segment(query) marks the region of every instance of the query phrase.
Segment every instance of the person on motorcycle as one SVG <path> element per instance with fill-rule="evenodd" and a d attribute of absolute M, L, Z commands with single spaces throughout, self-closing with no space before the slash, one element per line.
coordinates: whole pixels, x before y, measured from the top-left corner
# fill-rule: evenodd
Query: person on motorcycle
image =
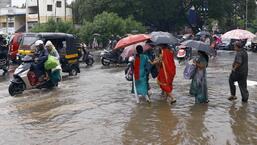
<path fill-rule="evenodd" d="M 58 59 L 58 66 L 52 69 L 47 71 L 47 73 L 49 80 L 47 84 L 48 86 L 52 86 L 53 87 L 58 85 L 58 82 L 60 82 L 62 77 L 61 76 L 62 69 L 59 60 L 60 62 L 60 56 L 58 52 L 55 47 L 50 40 L 48 40 L 45 45 L 46 48 L 49 54 L 50 55 L 56 58 L 57 61 Z"/>
<path fill-rule="evenodd" d="M 35 43 L 36 50 L 35 55 L 35 64 L 33 64 L 33 68 L 35 69 L 35 73 L 38 78 L 39 81 L 43 81 L 45 76 L 46 70 L 45 72 L 44 65 L 45 62 L 48 58 L 48 53 L 44 46 L 44 44 L 42 40 L 37 40 Z"/>
<path fill-rule="evenodd" d="M 60 60 L 60 56 L 58 52 L 55 47 L 50 40 L 48 40 L 45 45 L 46 48 L 49 54 L 49 55 L 53 56 L 58 60 Z"/>
<path fill-rule="evenodd" d="M 8 50 L 8 46 L 6 45 L 8 45 L 6 40 L 1 34 L 0 36 L 0 58 L 1 60 L 5 60 L 6 64 L 5 62 L 5 65 L 1 65 L 0 68 L 1 66 L 1 70 L 2 68 L 4 72 L 3 73 L 4 76 L 8 71 L 7 64 Z"/>

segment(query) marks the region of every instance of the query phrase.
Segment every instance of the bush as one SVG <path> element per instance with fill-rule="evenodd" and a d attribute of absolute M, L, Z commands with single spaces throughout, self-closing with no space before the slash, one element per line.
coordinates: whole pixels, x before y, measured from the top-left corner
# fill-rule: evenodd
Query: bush
<path fill-rule="evenodd" d="M 76 32 L 77 31 L 73 28 L 73 24 L 70 22 L 65 22 L 61 21 L 57 22 L 52 19 L 50 19 L 47 23 L 39 24 L 35 25 L 31 30 L 31 32 L 59 32 L 75 34 Z"/>
<path fill-rule="evenodd" d="M 116 14 L 115 13 L 111 13 L 103 12 L 104 13 L 98 15 L 94 17 L 93 22 L 84 22 L 84 24 L 81 28 L 79 34 L 82 40 L 88 43 L 92 42 L 93 38 L 94 38 L 94 34 L 101 34 L 97 38 L 99 42 L 103 42 L 105 45 L 110 37 L 120 35 L 118 36 L 123 36 L 128 33 L 130 33 L 134 30 L 136 30 L 140 33 L 145 32 L 145 27 L 140 23 L 136 21 L 131 17 L 124 19 L 120 17 Z"/>

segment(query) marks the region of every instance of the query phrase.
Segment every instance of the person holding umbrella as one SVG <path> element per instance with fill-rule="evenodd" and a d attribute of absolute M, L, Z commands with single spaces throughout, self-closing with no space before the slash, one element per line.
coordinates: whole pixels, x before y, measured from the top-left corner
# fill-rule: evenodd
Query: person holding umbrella
<path fill-rule="evenodd" d="M 172 50 L 170 50 L 167 44 L 160 44 L 161 50 L 160 58 L 159 63 L 159 72 L 157 77 L 157 81 L 160 86 L 161 89 L 165 96 L 166 98 L 167 96 L 167 101 L 171 104 L 175 103 L 176 102 L 176 98 L 172 96 L 173 86 L 173 80 L 176 74 L 176 66 L 174 60 L 174 58 Z"/>
<path fill-rule="evenodd" d="M 148 86 L 147 79 L 148 75 L 147 69 L 150 64 L 151 61 L 149 59 L 147 55 L 143 54 L 143 47 L 140 45 L 139 44 L 136 48 L 136 52 L 137 52 L 134 62 L 133 75 L 134 73 L 134 80 L 132 81 L 135 81 L 133 87 L 132 92 L 135 93 L 136 97 L 138 96 L 136 95 L 140 95 L 144 97 L 146 97 L 145 98 L 147 102 L 151 102 L 149 97 L 148 94 Z M 139 103 L 139 100 L 136 101 Z"/>
<path fill-rule="evenodd" d="M 206 69 L 208 65 L 209 58 L 207 54 L 203 51 L 199 51 L 198 49 L 198 58 L 197 56 L 194 60 L 194 64 L 196 65 L 196 71 L 192 79 L 191 85 L 190 88 L 190 95 L 194 96 L 195 98 L 195 102 L 198 103 L 207 103 L 209 102 L 208 97 L 207 84 L 206 73 Z"/>
<path fill-rule="evenodd" d="M 236 41 L 234 45 L 234 49 L 236 50 L 236 54 L 234 62 L 232 67 L 232 71 L 229 78 L 229 83 L 230 87 L 231 97 L 230 97 L 227 99 L 231 101 L 237 99 L 236 94 L 236 88 L 234 83 L 237 81 L 238 82 L 242 97 L 242 101 L 245 102 L 247 102 L 248 101 L 249 93 L 247 89 L 247 85 L 248 67 L 248 55 L 246 51 L 245 51 L 243 47 L 242 42 L 238 41 Z"/>

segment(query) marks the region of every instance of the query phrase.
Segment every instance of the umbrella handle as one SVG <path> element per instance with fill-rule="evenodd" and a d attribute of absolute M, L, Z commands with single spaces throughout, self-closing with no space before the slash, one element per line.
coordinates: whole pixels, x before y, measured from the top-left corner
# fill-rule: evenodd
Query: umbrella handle
<path fill-rule="evenodd" d="M 135 81 L 135 76 L 133 74 L 133 84 L 135 96 L 137 103 L 139 103 L 139 98 L 137 92 Z"/>

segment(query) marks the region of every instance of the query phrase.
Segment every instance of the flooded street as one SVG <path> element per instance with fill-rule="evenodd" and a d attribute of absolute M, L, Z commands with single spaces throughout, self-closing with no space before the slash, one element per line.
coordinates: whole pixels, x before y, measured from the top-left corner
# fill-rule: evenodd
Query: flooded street
<path fill-rule="evenodd" d="M 177 65 L 177 74 L 174 81 L 174 90 L 173 94 L 177 97 L 177 103 L 173 105 L 169 105 L 159 97 L 160 91 L 154 79 L 150 81 L 153 92 L 151 104 L 146 103 L 136 104 L 133 95 L 130 94 L 131 82 L 126 81 L 124 77 L 124 68 L 104 68 L 100 63 L 96 63 L 93 67 L 87 68 L 81 65 L 81 73 L 76 77 L 64 77 L 62 82 L 58 88 L 51 91 L 41 90 L 26 91 L 21 95 L 14 97 L 9 96 L 8 91 L 9 77 L 0 77 L 0 144 L 3 145 L 34 145 L 39 144 L 62 145 L 82 145 L 105 144 L 103 145 L 133 144 L 144 145 L 142 144 L 187 145 L 201 144 L 204 145 L 227 145 L 248 144 L 252 145 L 257 144 L 257 86 L 248 86 L 250 95 L 248 104 L 241 103 L 241 95 L 237 87 L 237 93 L 238 99 L 232 103 L 226 99 L 230 96 L 228 78 L 235 53 L 231 52 L 220 51 L 216 59 L 212 59 L 207 70 L 209 98 L 209 104 L 195 104 L 195 99 L 189 96 L 189 91 L 190 81 L 183 79 L 184 65 Z M 257 81 L 257 53 L 249 53 L 249 75 L 248 80 L 253 81 Z"/>

